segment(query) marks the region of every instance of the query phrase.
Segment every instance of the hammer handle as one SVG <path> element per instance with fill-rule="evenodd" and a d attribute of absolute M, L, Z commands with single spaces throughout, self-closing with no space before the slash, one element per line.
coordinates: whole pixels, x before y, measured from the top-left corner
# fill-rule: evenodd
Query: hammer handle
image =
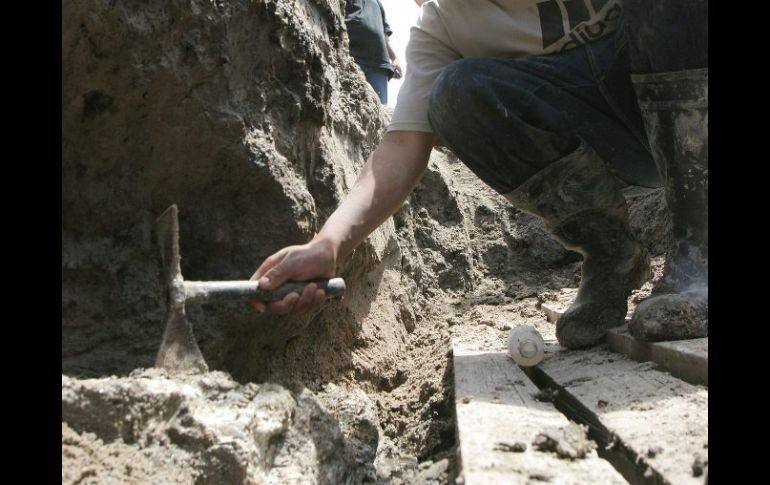
<path fill-rule="evenodd" d="M 216 300 L 253 299 L 268 302 L 281 300 L 290 293 L 295 292 L 301 295 L 305 287 L 314 282 L 319 289 L 323 289 L 328 297 L 342 296 L 345 291 L 345 281 L 341 278 L 333 278 L 329 279 L 320 279 L 301 282 L 288 282 L 273 290 L 260 290 L 256 281 L 245 280 L 239 281 L 184 281 L 185 297 L 186 302 L 206 302 Z"/>

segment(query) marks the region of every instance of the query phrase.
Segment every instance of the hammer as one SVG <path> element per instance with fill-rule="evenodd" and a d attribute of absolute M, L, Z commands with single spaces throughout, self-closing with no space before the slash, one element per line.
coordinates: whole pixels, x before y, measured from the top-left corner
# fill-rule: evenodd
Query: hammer
<path fill-rule="evenodd" d="M 271 291 L 259 290 L 257 281 L 244 280 L 236 281 L 184 281 L 181 273 L 180 261 L 178 211 L 175 203 L 165 210 L 156 220 L 158 241 L 161 255 L 162 279 L 166 284 L 169 315 L 163 339 L 154 365 L 175 372 L 208 372 L 208 367 L 200 351 L 185 313 L 185 304 L 189 302 L 202 303 L 220 300 L 245 299 L 255 299 L 265 301 L 278 301 L 290 293 L 295 292 L 301 294 L 306 286 L 313 283 L 325 291 L 327 296 L 342 296 L 345 291 L 345 281 L 341 278 L 323 279 L 301 282 L 289 282 Z"/>

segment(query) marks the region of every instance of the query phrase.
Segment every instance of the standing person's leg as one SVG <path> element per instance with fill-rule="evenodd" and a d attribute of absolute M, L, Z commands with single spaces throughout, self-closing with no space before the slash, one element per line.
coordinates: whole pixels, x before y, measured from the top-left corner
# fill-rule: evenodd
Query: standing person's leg
<path fill-rule="evenodd" d="M 666 200 L 671 220 L 670 246 L 667 252 L 664 274 L 649 297 L 637 307 L 629 327 L 630 332 L 637 338 L 653 341 L 701 337 L 708 334 L 708 0 L 625 0 L 625 28 L 629 43 L 632 77 L 653 155 L 665 185 Z"/>
<path fill-rule="evenodd" d="M 631 291 L 644 283 L 649 275 L 648 254 L 629 232 L 626 202 L 620 191 L 622 180 L 639 185 L 659 186 L 654 164 L 642 137 L 626 124 L 629 117 L 617 110 L 618 105 L 605 98 L 604 78 L 618 59 L 614 37 L 608 37 L 588 47 L 577 48 L 562 54 L 517 60 L 501 59 L 465 59 L 450 65 L 436 82 L 433 90 L 429 118 L 436 135 L 483 180 L 519 208 L 542 218 L 556 240 L 583 255 L 582 279 L 577 298 L 557 323 L 557 337 L 564 347 L 582 348 L 601 343 L 607 329 L 623 324 L 627 309 L 627 299 Z M 628 92 L 633 93 L 627 76 Z"/>
<path fill-rule="evenodd" d="M 380 99 L 382 104 L 387 104 L 387 87 L 389 79 L 388 71 L 384 69 L 365 66 L 360 66 L 363 71 L 368 82 L 373 88 Z"/>

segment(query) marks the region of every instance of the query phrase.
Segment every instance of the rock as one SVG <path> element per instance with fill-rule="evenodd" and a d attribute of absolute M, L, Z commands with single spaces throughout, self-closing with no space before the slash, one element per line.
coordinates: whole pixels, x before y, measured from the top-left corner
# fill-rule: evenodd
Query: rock
<path fill-rule="evenodd" d="M 263 475 L 290 482 L 297 472 L 337 480 L 408 480 L 415 477 L 419 455 L 430 481 L 444 474 L 439 454 L 453 447 L 447 325 L 451 332 L 483 317 L 479 308 L 461 308 L 463 319 L 441 313 L 447 294 L 455 305 L 513 305 L 512 298 L 577 284 L 580 257 L 551 240 L 539 220 L 512 207 L 445 149 L 434 150 L 426 173 L 407 202 L 337 268 L 349 288 L 344 299 L 327 302 L 318 313 L 289 316 L 257 315 L 243 301 L 187 306 L 188 317 L 209 367 L 221 371 L 179 380 L 140 369 L 152 366 L 166 323 L 164 284 L 160 279 L 154 219 L 173 202 L 180 208 L 182 272 L 187 280 L 245 279 L 274 250 L 309 240 L 339 203 L 384 132 L 388 116 L 347 52 L 347 39 L 340 0 L 195 0 L 86 2 L 77 0 L 62 4 L 62 338 L 63 482 L 143 480 L 143 470 L 169 470 L 156 479 L 165 483 L 242 483 Z M 368 402 L 377 391 L 388 395 L 393 405 L 373 409 Z M 317 395 L 308 391 L 330 382 L 346 382 L 349 386 Z M 298 382 L 300 387 L 251 384 L 246 382 Z M 265 469 L 263 458 L 271 453 L 278 468 Z M 212 419 L 221 402 L 226 416 Z"/>
<path fill-rule="evenodd" d="M 129 479 L 141 482 L 188 483 L 296 483 L 309 477 L 322 477 L 316 483 L 345 483 L 356 471 L 355 462 L 337 421 L 321 405 L 316 397 L 305 388 L 296 394 L 277 384 L 238 384 L 224 373 L 216 372 L 200 375 L 170 376 L 159 369 L 135 372 L 131 377 L 77 380 L 62 375 L 62 483 L 99 483 Z"/>
<path fill-rule="evenodd" d="M 535 450 L 555 453 L 559 458 L 572 460 L 585 458 L 591 452 L 596 449 L 596 443 L 587 438 L 587 427 L 583 425 L 579 425 L 571 422 L 568 426 L 544 430 L 537 435 L 532 444 Z"/>

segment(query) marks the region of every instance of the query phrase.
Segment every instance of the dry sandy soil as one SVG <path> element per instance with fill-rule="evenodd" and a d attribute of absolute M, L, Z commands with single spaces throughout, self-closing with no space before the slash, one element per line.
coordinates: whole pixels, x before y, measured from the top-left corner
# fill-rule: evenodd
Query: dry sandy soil
<path fill-rule="evenodd" d="M 450 152 L 434 150 L 429 168 L 407 203 L 338 267 L 348 286 L 347 295 L 312 314 L 293 316 L 258 315 L 242 302 L 191 306 L 187 309 L 203 354 L 213 372 L 197 376 L 170 376 L 152 367 L 165 323 L 165 306 L 154 227 L 155 217 L 173 202 L 180 207 L 182 274 L 189 280 L 246 279 L 266 256 L 285 245 L 307 242 L 336 207 L 382 134 L 389 117 L 348 54 L 341 4 L 336 0 L 172 1 L 146 4 L 122 0 L 114 2 L 65 2 L 62 10 L 62 483 L 450 483 L 455 475 L 451 337 L 499 348 L 512 322 L 548 326 L 539 307 L 542 302 L 568 302 L 579 282 L 580 257 L 551 240 L 538 220 L 517 210 L 475 178 Z M 636 198 L 632 204 L 633 228 L 661 263 L 665 217 L 659 193 Z"/>
<path fill-rule="evenodd" d="M 574 298 L 579 277 L 579 256 L 564 251 L 547 239 L 538 220 L 510 208 L 450 155 L 438 153 L 430 170 L 451 173 L 451 189 L 460 213 L 476 215 L 466 237 L 474 243 L 465 249 L 471 266 L 459 274 L 447 274 L 448 288 L 434 291 L 417 316 L 413 329 L 398 342 L 378 342 L 384 348 L 397 347 L 393 374 L 372 383 L 353 374 L 334 381 L 289 379 L 282 384 L 239 384 L 223 373 L 172 378 L 157 370 L 137 370 L 128 376 L 83 380 L 63 376 L 62 473 L 64 483 L 103 483 L 107 481 L 143 483 L 160 479 L 169 483 L 263 482 L 268 483 L 450 483 L 455 473 L 452 377 L 450 343 L 452 338 L 484 348 L 503 349 L 512 324 L 530 324 L 545 334 L 554 334 L 539 305 L 566 306 Z M 429 216 L 445 210 L 442 200 L 427 205 L 423 199 L 424 226 L 433 226 L 430 244 L 451 245 L 454 234 Z M 650 281 L 630 298 L 631 308 L 651 287 Z M 472 282 L 461 289 L 451 289 L 451 282 L 459 278 Z M 413 198 L 424 198 L 431 187 L 423 183 Z M 653 259 L 656 277 L 662 273 L 662 256 Z M 377 359 L 378 347 L 367 348 L 367 358 Z M 438 267 L 440 252 L 426 261 Z M 648 210 L 636 200 L 634 207 Z"/>

